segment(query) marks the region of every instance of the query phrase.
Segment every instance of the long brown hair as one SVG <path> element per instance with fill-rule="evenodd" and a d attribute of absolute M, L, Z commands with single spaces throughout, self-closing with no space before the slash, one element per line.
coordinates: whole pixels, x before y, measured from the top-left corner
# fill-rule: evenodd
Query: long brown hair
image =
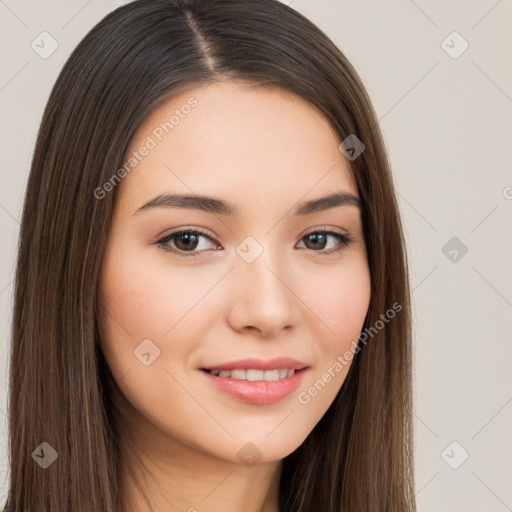
<path fill-rule="evenodd" d="M 281 512 L 415 511 L 413 467 L 411 318 L 406 250 L 390 166 L 375 113 L 359 76 L 343 54 L 320 29 L 299 13 L 276 0 L 137 0 L 111 12 L 84 37 L 67 61 L 54 85 L 40 126 L 27 187 L 20 234 L 16 274 L 10 367 L 9 414 L 10 485 L 8 499 L 11 510 L 27 512 L 122 511 L 122 498 L 119 491 L 119 427 L 116 423 L 115 384 L 99 345 L 97 288 L 100 266 L 114 204 L 115 190 L 100 199 L 94 193 L 121 167 L 127 146 L 143 120 L 172 94 L 220 80 L 231 80 L 284 88 L 321 109 L 342 142 L 351 134 L 363 142 L 365 149 L 350 165 L 363 205 L 363 226 L 371 278 L 371 302 L 352 366 L 334 402 L 300 447 L 284 459 L 278 493 Z M 44 470 L 34 462 L 34 451 L 48 448 L 44 441 L 57 452 L 57 461 Z M 399 311 L 392 320 L 382 322 L 382 315 L 394 308 Z"/>

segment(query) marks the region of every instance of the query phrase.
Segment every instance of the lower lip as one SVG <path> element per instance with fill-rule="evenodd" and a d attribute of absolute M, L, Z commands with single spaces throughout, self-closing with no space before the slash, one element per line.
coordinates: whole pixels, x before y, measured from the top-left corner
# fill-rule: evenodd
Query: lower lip
<path fill-rule="evenodd" d="M 299 387 L 305 373 L 309 369 L 305 368 L 294 372 L 293 376 L 275 381 L 249 381 L 215 376 L 203 370 L 200 371 L 208 381 L 218 389 L 242 401 L 253 404 L 272 404 L 281 400 L 295 391 Z"/>

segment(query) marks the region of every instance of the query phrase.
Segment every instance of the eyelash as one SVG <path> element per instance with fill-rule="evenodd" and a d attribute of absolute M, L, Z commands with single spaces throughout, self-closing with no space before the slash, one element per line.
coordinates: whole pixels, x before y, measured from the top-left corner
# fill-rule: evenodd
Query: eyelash
<path fill-rule="evenodd" d="M 339 247 L 328 250 L 311 251 L 315 253 L 319 253 L 324 255 L 328 255 L 340 252 L 349 247 L 354 240 L 351 236 L 334 231 L 319 229 L 306 234 L 301 239 L 301 241 L 308 236 L 315 234 L 322 234 L 331 235 L 338 239 L 339 243 Z M 158 247 L 163 246 L 176 237 L 185 234 L 191 234 L 197 236 L 203 236 L 213 241 L 207 233 L 195 228 L 196 229 L 184 229 L 177 231 L 171 233 L 162 238 L 155 243 Z M 203 251 L 186 252 L 166 246 L 162 249 L 185 257 L 195 257 Z"/>

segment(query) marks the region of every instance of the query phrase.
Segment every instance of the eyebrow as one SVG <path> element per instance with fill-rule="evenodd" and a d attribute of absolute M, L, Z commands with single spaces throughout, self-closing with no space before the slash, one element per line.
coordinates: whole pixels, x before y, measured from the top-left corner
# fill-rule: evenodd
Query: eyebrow
<path fill-rule="evenodd" d="M 226 201 L 213 197 L 198 195 L 164 194 L 155 197 L 139 208 L 134 214 L 139 214 L 154 208 L 167 207 L 188 209 L 202 211 L 208 213 L 230 216 L 236 216 L 240 213 L 237 206 Z M 299 203 L 294 210 L 294 215 L 302 216 L 340 206 L 351 205 L 362 208 L 361 200 L 359 197 L 347 192 L 337 192 L 324 197 Z"/>

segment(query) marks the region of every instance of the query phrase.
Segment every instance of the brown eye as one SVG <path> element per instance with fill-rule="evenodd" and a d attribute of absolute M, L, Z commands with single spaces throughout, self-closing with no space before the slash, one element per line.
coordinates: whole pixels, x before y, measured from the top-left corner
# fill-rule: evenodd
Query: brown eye
<path fill-rule="evenodd" d="M 306 248 L 313 250 L 315 252 L 323 252 L 327 254 L 340 251 L 348 247 L 353 240 L 350 236 L 338 232 L 323 230 L 312 232 L 304 236 L 302 240 L 305 241 Z M 333 237 L 338 241 L 338 245 L 333 248 L 325 250 L 329 240 L 329 237 Z"/>
<path fill-rule="evenodd" d="M 200 250 L 195 251 L 201 244 L 201 239 L 207 239 L 211 241 L 211 239 L 207 234 L 195 229 L 190 229 L 188 230 L 183 230 L 174 232 L 167 235 L 158 241 L 155 245 L 162 246 L 166 250 L 177 253 L 184 256 L 195 256 L 201 252 Z M 202 247 L 202 251 L 207 248 Z"/>
<path fill-rule="evenodd" d="M 174 236 L 175 241 L 174 243 L 177 248 L 181 250 L 192 250 L 196 248 L 199 240 L 199 236 L 195 234 L 189 233 L 179 234 Z"/>

